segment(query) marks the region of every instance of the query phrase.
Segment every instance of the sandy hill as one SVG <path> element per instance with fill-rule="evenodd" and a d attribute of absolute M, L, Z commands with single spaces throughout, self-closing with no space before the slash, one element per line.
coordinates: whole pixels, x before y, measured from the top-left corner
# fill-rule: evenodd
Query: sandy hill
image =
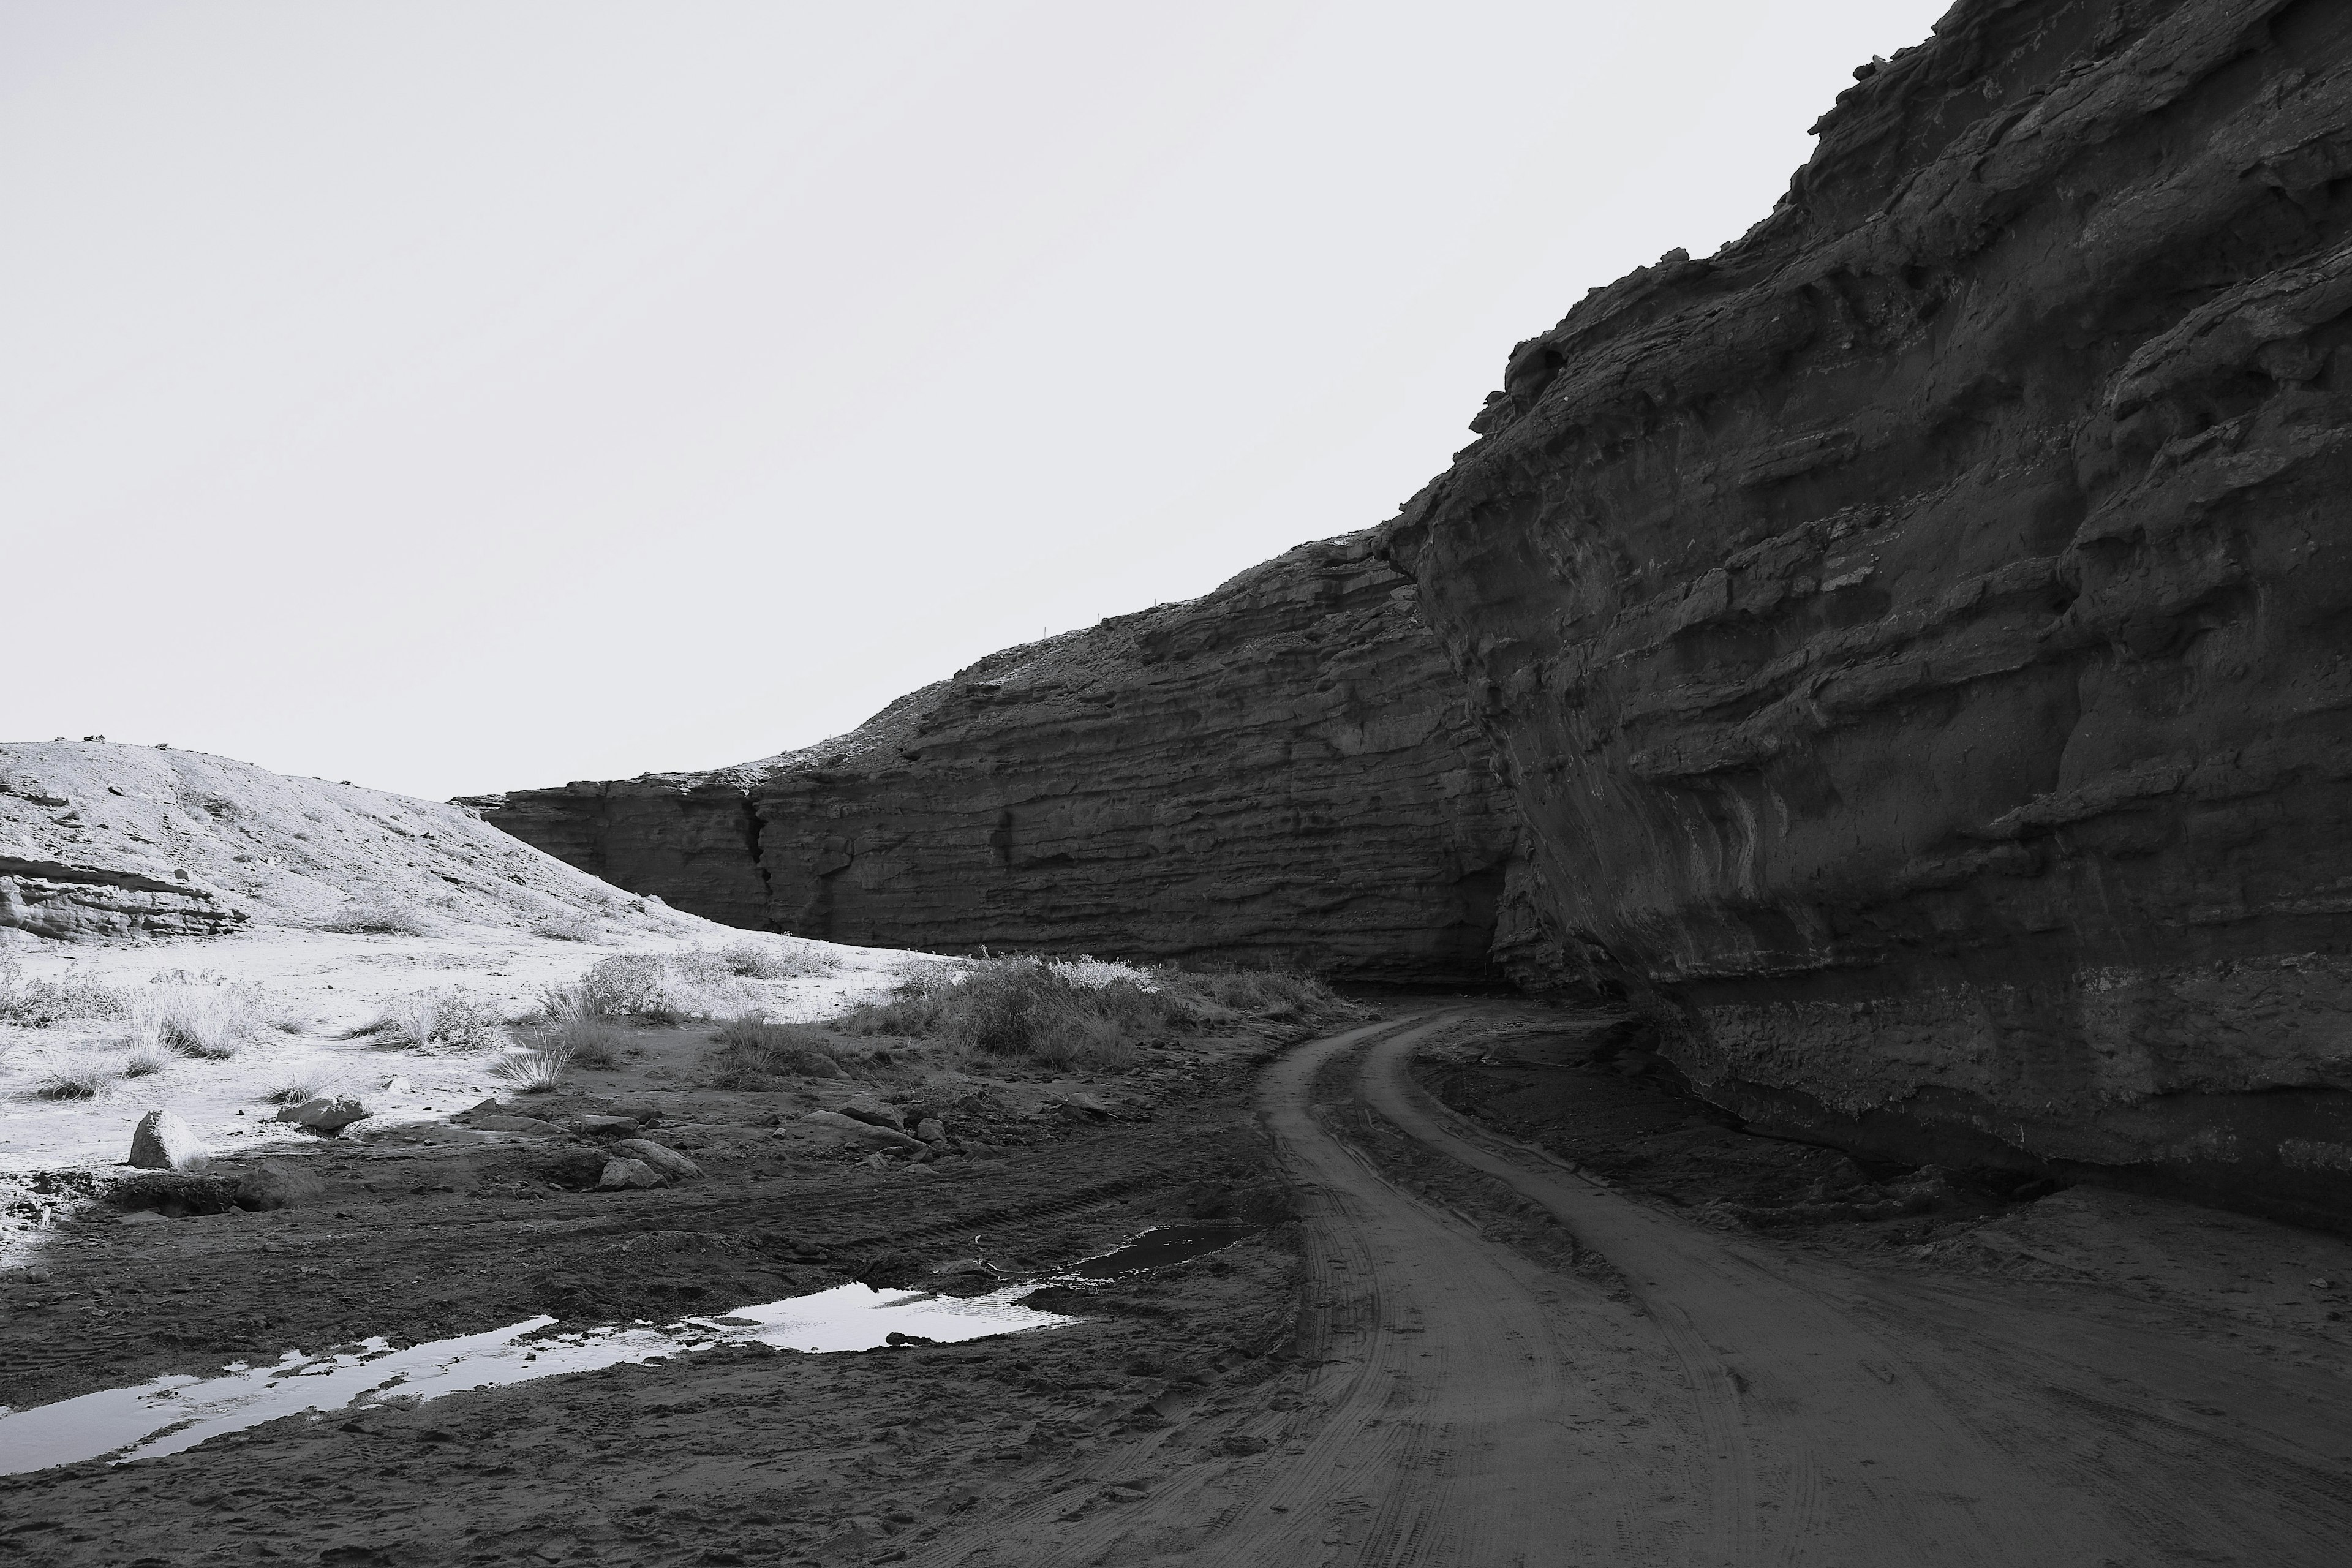
<path fill-rule="evenodd" d="M 51 938 L 211 935 L 251 926 L 420 934 L 465 927 L 530 931 L 588 919 L 622 930 L 668 931 L 679 917 L 620 891 L 486 825 L 463 808 L 323 780 L 294 777 L 204 753 L 102 742 L 0 744 L 0 924 Z"/>

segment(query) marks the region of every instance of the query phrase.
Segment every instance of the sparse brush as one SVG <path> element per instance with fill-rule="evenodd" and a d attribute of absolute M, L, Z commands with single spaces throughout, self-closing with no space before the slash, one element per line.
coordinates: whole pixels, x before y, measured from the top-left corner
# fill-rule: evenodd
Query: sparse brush
<path fill-rule="evenodd" d="M 577 942 L 592 942 L 601 932 L 601 926 L 595 918 L 584 911 L 566 910 L 547 916 L 536 922 L 533 928 L 535 934 L 550 939 Z"/>
<path fill-rule="evenodd" d="M 68 1057 L 48 1068 L 36 1080 L 34 1091 L 38 1097 L 50 1100 L 95 1099 L 105 1096 L 121 1075 L 117 1064 L 94 1052 L 83 1052 Z"/>
<path fill-rule="evenodd" d="M 728 1020 L 718 1031 L 719 1048 L 709 1058 L 712 1087 L 740 1090 L 763 1088 L 778 1077 L 837 1078 L 846 1075 L 830 1052 L 831 1041 L 823 1030 L 809 1026 L 772 1024 L 749 1016 Z"/>
<path fill-rule="evenodd" d="M 583 1067 L 609 1068 L 616 1065 L 628 1043 L 625 1030 L 604 1019 L 593 1016 L 555 1019 L 541 1033 L 544 1038 L 560 1046 L 573 1062 Z"/>
<path fill-rule="evenodd" d="M 545 1092 L 557 1088 L 572 1060 L 571 1049 L 550 1033 L 541 1031 L 526 1037 L 525 1047 L 504 1057 L 490 1068 L 491 1075 L 526 1093 Z"/>
<path fill-rule="evenodd" d="M 767 980 L 795 978 L 824 974 L 838 966 L 836 958 L 812 944 L 785 944 L 782 942 L 763 942 L 746 939 L 721 948 L 718 955 L 733 975 Z"/>
<path fill-rule="evenodd" d="M 430 935 L 434 928 L 420 910 L 384 895 L 377 894 L 362 897 L 332 913 L 320 922 L 320 929 L 335 932 L 419 936 Z"/>

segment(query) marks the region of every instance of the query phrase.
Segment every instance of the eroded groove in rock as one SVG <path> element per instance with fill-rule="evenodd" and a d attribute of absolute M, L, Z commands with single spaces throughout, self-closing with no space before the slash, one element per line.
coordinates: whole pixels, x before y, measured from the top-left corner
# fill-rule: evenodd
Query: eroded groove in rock
<path fill-rule="evenodd" d="M 714 919 L 843 942 L 955 951 L 989 947 L 1235 962 L 1288 961 L 1354 975 L 1448 980 L 1488 975 L 1500 910 L 1509 963 L 1542 963 L 1533 907 L 1513 866 L 1517 817 L 1451 668 L 1412 612 L 1413 589 L 1358 536 L 1300 547 L 1205 595 L 996 655 L 897 702 L 848 737 L 722 773 L 587 784 L 470 800 L 493 823 L 581 868 Z"/>
<path fill-rule="evenodd" d="M 1820 149 L 1769 218 L 1707 260 L 1675 255 L 1587 298 L 1558 327 L 1517 350 L 1467 450 L 1383 534 L 1471 684 L 1530 823 L 1541 897 L 1578 962 L 1621 979 L 1673 1022 L 1674 1052 L 1711 1094 L 1758 1118 L 1924 1158 L 2080 1161 L 2309 1216 L 2352 1215 L 2352 566 L 2345 522 L 2352 453 L 2352 8 L 2321 4 L 1964 4 L 1927 42 L 1866 75 L 1819 124 Z"/>

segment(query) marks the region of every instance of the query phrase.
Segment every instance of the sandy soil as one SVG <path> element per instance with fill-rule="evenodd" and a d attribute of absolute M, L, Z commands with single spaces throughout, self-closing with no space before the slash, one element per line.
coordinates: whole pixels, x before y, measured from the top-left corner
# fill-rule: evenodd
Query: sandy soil
<path fill-rule="evenodd" d="M 394 1407 L 288 1417 L 160 1460 L 71 1466 L 0 1479 L 0 1542 L 26 1563 L 589 1562 L 1541 1563 L 2333 1563 L 2352 1521 L 2352 1338 L 2342 1317 L 2352 1246 L 2259 1221 L 2089 1189 L 2019 1195 L 1825 1164 L 1822 1152 L 1745 1138 L 1611 1046 L 1607 1022 L 1507 1003 L 1400 1003 L 1381 1023 L 1285 1049 L 1254 1039 L 1150 1050 L 1134 1071 L 1079 1084 L 892 1054 L 859 1077 L 739 1094 L 698 1083 L 704 1030 L 641 1030 L 644 1056 L 533 1106 L 550 1121 L 630 1109 L 704 1165 L 704 1180 L 644 1193 L 570 1188 L 587 1140 L 422 1124 L 408 1137 L 315 1145 L 328 1198 L 273 1214 L 126 1220 L 68 1202 L 0 1279 L 0 1396 L 19 1408 L 151 1375 L 380 1334 L 421 1341 L 553 1313 L 574 1324 L 679 1317 L 866 1278 L 911 1279 L 977 1254 L 1012 1279 L 1036 1279 L 1154 1223 L 1218 1214 L 1264 1222 L 1226 1251 L 1093 1289 L 1052 1283 L 1032 1299 L 1078 1321 L 1003 1339 L 832 1356 L 728 1349 Z M 922 1168 L 883 1163 L 796 1120 L 805 1108 L 862 1091 L 941 1111 L 963 1151 Z"/>

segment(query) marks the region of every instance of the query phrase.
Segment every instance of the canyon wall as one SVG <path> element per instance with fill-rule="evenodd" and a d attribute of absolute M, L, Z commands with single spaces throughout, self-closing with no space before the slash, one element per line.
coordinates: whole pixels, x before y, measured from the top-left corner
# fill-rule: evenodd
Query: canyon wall
<path fill-rule="evenodd" d="M 499 826 L 583 869 L 709 918 L 840 942 L 961 952 L 984 947 L 1232 963 L 1286 962 L 1355 977 L 1469 980 L 1546 957 L 1513 865 L 1517 816 L 1453 671 L 1412 612 L 1415 591 L 1359 535 L 1295 549 L 1197 600 L 1113 618 L 1093 628 L 1000 653 L 895 703 L 850 736 L 737 770 L 523 791 L 465 801 Z"/>
<path fill-rule="evenodd" d="M 1382 535 L 1465 678 L 1527 816 L 1544 906 L 1575 968 L 1625 991 L 1665 1023 L 1671 1052 L 1707 1093 L 1763 1123 L 1919 1159 L 2083 1166 L 2319 1218 L 2352 1211 L 2352 7 L 2336 4 L 1964 0 L 1925 44 L 1864 72 L 1817 128 L 1820 147 L 1770 216 L 1710 258 L 1668 258 L 1588 297 L 1553 330 L 1517 348 L 1465 452 Z"/>

